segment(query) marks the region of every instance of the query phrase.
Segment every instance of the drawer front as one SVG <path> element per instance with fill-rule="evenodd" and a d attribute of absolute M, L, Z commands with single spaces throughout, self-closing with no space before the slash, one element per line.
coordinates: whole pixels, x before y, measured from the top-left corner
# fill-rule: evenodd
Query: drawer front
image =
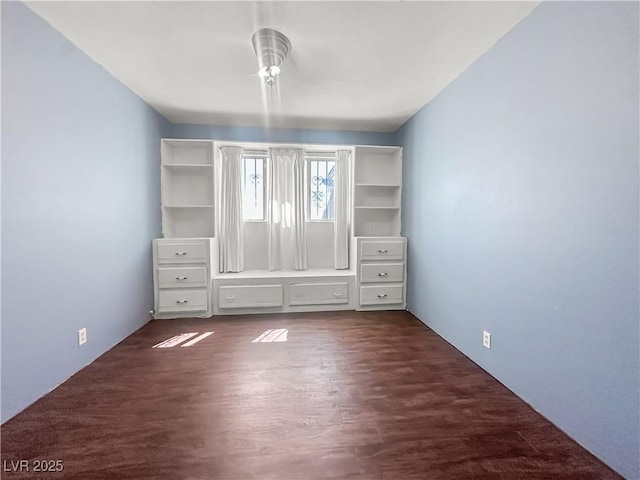
<path fill-rule="evenodd" d="M 165 267 L 163 268 L 158 268 L 158 288 L 174 288 L 197 287 L 207 287 L 206 273 L 207 269 L 204 267 Z"/>
<path fill-rule="evenodd" d="M 218 292 L 218 302 L 219 308 L 243 308 L 266 307 L 279 307 L 283 305 L 283 286 L 279 284 L 277 285 L 246 285 L 220 286 Z"/>
<path fill-rule="evenodd" d="M 204 242 L 177 242 L 175 243 L 157 243 L 158 263 L 202 263 L 206 262 L 206 250 Z"/>
<path fill-rule="evenodd" d="M 404 260 L 404 242 L 401 240 L 379 241 L 368 241 L 362 241 L 361 246 L 361 251 L 360 256 L 361 260 Z"/>
<path fill-rule="evenodd" d="M 174 290 L 159 290 L 159 305 L 158 307 L 159 313 L 171 312 L 200 311 L 207 311 L 208 300 L 207 289 L 194 289 L 190 290 L 182 289 Z"/>
<path fill-rule="evenodd" d="M 373 263 L 369 264 L 361 264 L 361 282 L 365 283 L 384 282 L 382 283 L 399 282 L 403 282 L 404 278 L 404 263 Z"/>
<path fill-rule="evenodd" d="M 289 288 L 290 300 L 289 304 L 293 306 L 300 305 L 344 304 L 349 302 L 349 294 L 348 283 L 316 283 L 314 284 L 292 284 Z"/>
<path fill-rule="evenodd" d="M 381 285 L 377 286 L 360 286 L 360 304 L 363 305 L 390 304 L 396 304 L 403 303 L 403 285 Z"/>

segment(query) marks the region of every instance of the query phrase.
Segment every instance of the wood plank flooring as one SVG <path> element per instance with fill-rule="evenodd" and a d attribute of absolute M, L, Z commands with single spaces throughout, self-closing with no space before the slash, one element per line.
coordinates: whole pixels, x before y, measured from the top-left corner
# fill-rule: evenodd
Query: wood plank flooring
<path fill-rule="evenodd" d="M 222 317 L 213 319 L 163 320 L 150 323 L 1 427 L 3 478 L 38 479 L 281 479 L 372 479 L 458 479 L 616 479 L 621 478 L 517 398 L 499 383 L 407 312 L 327 313 Z M 190 347 L 150 348 L 180 332 L 207 332 L 216 333 Z M 287 342 L 252 343 L 265 329 L 288 328 Z M 33 473 L 33 460 L 63 460 L 65 469 L 60 473 Z M 9 472 L 13 461 L 29 460 L 30 472 Z"/>

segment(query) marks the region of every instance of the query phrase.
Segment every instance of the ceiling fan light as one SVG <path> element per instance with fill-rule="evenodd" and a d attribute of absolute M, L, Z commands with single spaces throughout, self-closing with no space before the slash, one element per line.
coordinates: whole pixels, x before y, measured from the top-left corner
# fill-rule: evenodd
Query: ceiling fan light
<path fill-rule="evenodd" d="M 280 68 L 277 66 L 274 65 L 270 66 L 264 66 L 259 69 L 258 74 L 259 77 L 264 78 L 275 77 L 280 74 Z"/>
<path fill-rule="evenodd" d="M 269 67 L 269 71 L 272 76 L 276 76 L 280 74 L 280 67 L 276 65 L 271 65 L 273 66 Z"/>

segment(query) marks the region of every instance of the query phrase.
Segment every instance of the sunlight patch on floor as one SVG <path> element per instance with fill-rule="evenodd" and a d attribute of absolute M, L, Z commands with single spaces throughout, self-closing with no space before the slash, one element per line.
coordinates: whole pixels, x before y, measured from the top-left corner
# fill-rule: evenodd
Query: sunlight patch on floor
<path fill-rule="evenodd" d="M 193 345 L 213 334 L 215 332 L 206 332 L 202 334 L 198 335 L 199 332 L 191 332 L 187 333 L 181 333 L 159 343 L 153 346 L 152 348 L 171 348 L 181 344 L 181 343 L 185 342 L 181 347 L 188 347 Z M 191 338 L 197 336 L 196 338 Z"/>
<path fill-rule="evenodd" d="M 183 347 L 189 347 L 195 344 L 213 334 L 215 332 L 206 332 L 190 340 L 182 345 L 180 346 Z"/>
<path fill-rule="evenodd" d="M 266 343 L 285 342 L 287 341 L 288 329 L 268 329 L 258 337 L 251 342 L 253 343 Z"/>

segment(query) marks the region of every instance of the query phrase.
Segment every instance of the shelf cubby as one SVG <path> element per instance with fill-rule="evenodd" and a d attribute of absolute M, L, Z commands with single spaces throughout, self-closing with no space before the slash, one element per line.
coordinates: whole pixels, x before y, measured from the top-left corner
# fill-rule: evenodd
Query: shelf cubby
<path fill-rule="evenodd" d="M 356 237 L 370 237 L 381 236 L 386 237 L 399 236 L 400 213 L 400 209 L 396 208 L 390 209 L 368 208 L 366 209 L 357 209 L 354 224 L 354 232 Z"/>
<path fill-rule="evenodd" d="M 213 146 L 211 141 L 203 140 L 163 139 L 161 148 L 162 164 L 206 165 L 213 165 Z"/>
<path fill-rule="evenodd" d="M 163 204 L 170 205 L 213 205 L 214 201 L 213 192 L 213 168 L 209 166 L 185 167 L 163 166 L 162 177 L 162 198 Z"/>
<path fill-rule="evenodd" d="M 401 190 L 399 185 L 390 186 L 386 185 L 355 184 L 355 195 L 354 204 L 356 207 L 400 207 L 400 196 Z"/>
<path fill-rule="evenodd" d="M 163 207 L 162 211 L 163 215 L 163 236 L 166 238 L 205 238 L 214 236 L 214 215 L 213 208 L 205 208 L 191 207 L 185 208 Z"/>

